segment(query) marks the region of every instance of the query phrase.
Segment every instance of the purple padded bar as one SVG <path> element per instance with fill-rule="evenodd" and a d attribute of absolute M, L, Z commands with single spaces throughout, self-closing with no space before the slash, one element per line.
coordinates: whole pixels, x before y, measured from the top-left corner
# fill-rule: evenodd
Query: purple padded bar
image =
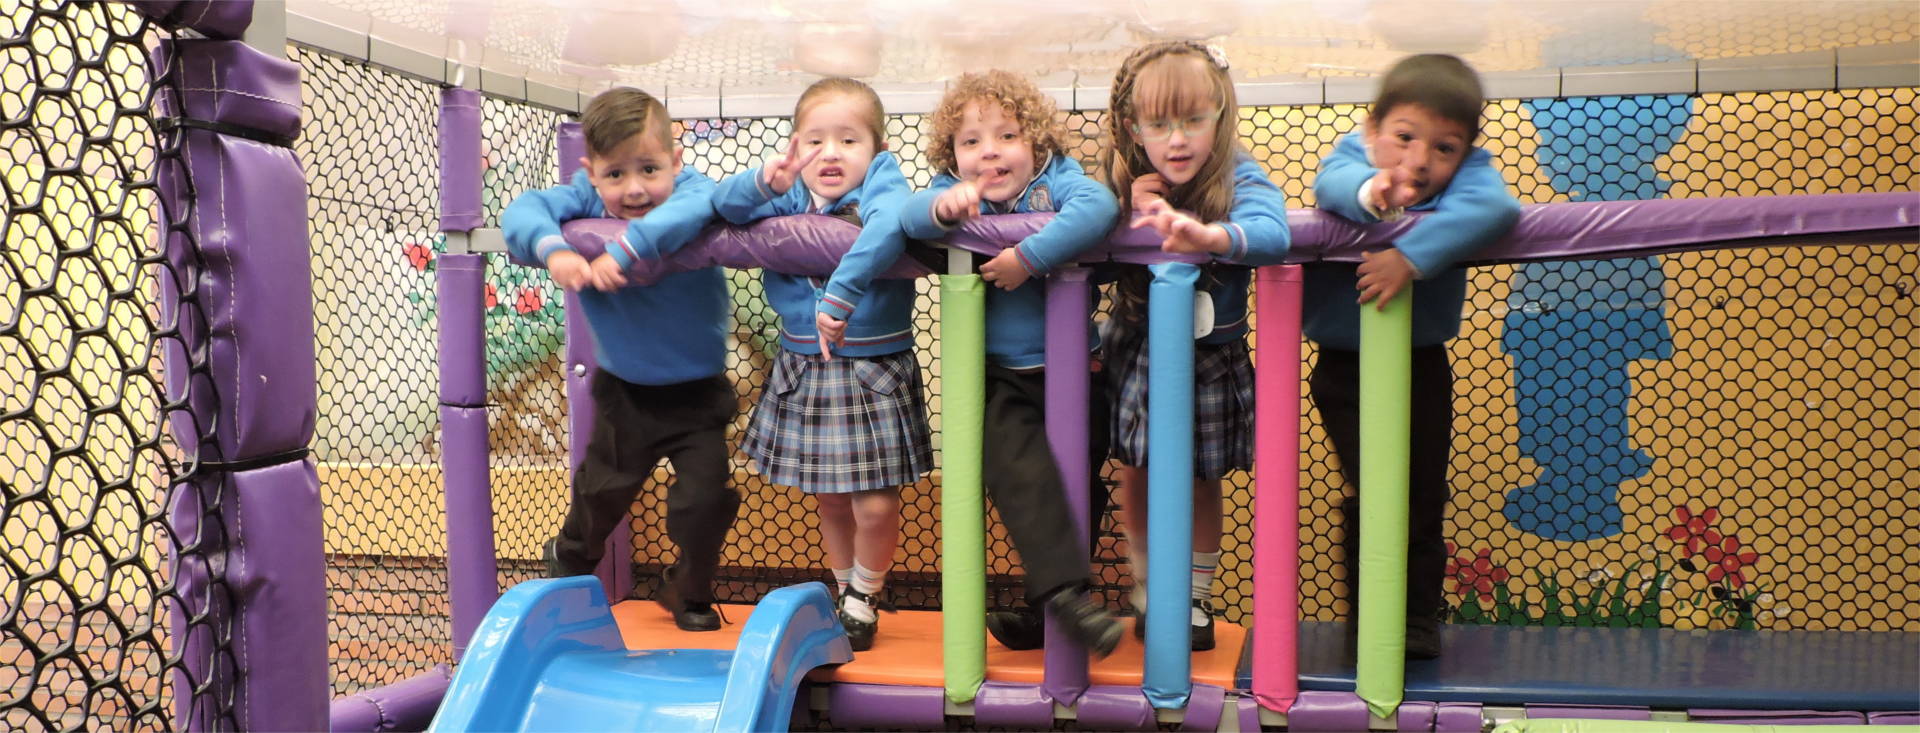
<path fill-rule="evenodd" d="M 1796 726 L 1815 725 L 1867 725 L 1867 717 L 1863 713 L 1848 711 L 1714 709 L 1701 708 L 1687 710 L 1690 721 L 1704 723 L 1734 725 Z"/>
<path fill-rule="evenodd" d="M 1482 706 L 1478 703 L 1444 702 L 1439 704 L 1435 716 L 1433 730 L 1437 733 L 1478 733 L 1483 730 L 1485 721 Z"/>
<path fill-rule="evenodd" d="M 1636 721 L 1646 721 L 1651 719 L 1650 710 L 1645 707 L 1614 705 L 1578 705 L 1526 704 L 1525 709 L 1527 718 L 1585 719 Z"/>
<path fill-rule="evenodd" d="M 479 228 L 483 225 L 481 161 L 482 116 L 480 91 L 452 86 L 442 90 L 439 110 L 440 230 L 444 232 L 464 232 Z"/>
<path fill-rule="evenodd" d="M 238 39 L 251 23 L 254 5 L 253 0 L 134 0 L 132 4 L 138 12 L 170 28 L 188 28 L 217 39 Z M 284 12 L 284 8 L 275 3 L 273 10 Z"/>
<path fill-rule="evenodd" d="M 1670 252 L 1803 241 L 1826 243 L 1873 243 L 1895 236 L 1920 238 L 1920 196 L 1907 192 L 1557 203 L 1526 206 L 1513 232 L 1465 264 L 1640 256 Z M 706 267 L 765 268 L 794 274 L 825 275 L 853 241 L 853 225 L 810 219 L 788 224 L 769 219 L 746 228 L 718 227 L 666 260 L 638 265 L 628 273 L 637 284 L 648 284 L 667 274 Z M 1361 252 L 1386 246 L 1423 216 L 1417 213 L 1396 222 L 1361 226 L 1317 210 L 1300 209 L 1289 212 L 1292 240 L 1288 262 L 1359 261 Z M 1019 214 L 977 218 L 963 224 L 947 240 L 955 247 L 992 255 L 1040 229 L 1052 214 Z M 1082 263 L 1109 261 L 1143 264 L 1173 261 L 1202 262 L 1204 257 L 1162 254 L 1151 231 L 1117 229 L 1107 245 L 1082 255 Z M 625 227 L 619 220 L 580 220 L 564 227 L 570 243 L 586 255 L 596 254 Z M 931 273 L 910 258 L 901 258 L 885 277 L 916 277 Z"/>
<path fill-rule="evenodd" d="M 1889 711 L 1887 712 L 1873 712 L 1866 714 L 1869 725 L 1920 725 L 1920 711 Z"/>
<path fill-rule="evenodd" d="M 1417 701 L 1403 701 L 1397 708 L 1395 716 L 1395 729 L 1400 732 L 1415 731 L 1432 731 L 1438 706 L 1434 703 Z"/>
<path fill-rule="evenodd" d="M 456 658 L 462 655 L 473 633 L 499 595 L 493 531 L 484 371 L 484 257 L 477 254 L 449 254 L 438 258 L 439 361 L 441 373 L 441 398 L 443 486 L 447 524 L 448 579 L 451 602 L 453 652 Z"/>
<path fill-rule="evenodd" d="M 1260 706 L 1254 696 L 1242 694 L 1235 699 L 1235 705 L 1240 731 L 1257 732 L 1261 730 L 1260 715 Z"/>
<path fill-rule="evenodd" d="M 1184 731 L 1213 731 L 1217 729 L 1224 712 L 1226 697 L 1226 689 L 1213 685 L 1196 683 L 1192 687 L 1180 729 Z"/>
<path fill-rule="evenodd" d="M 1088 514 L 1090 469 L 1083 457 L 1088 456 L 1089 384 L 1088 323 L 1091 318 L 1088 273 L 1085 268 L 1064 268 L 1044 281 L 1046 302 L 1045 387 L 1045 428 L 1052 453 L 1057 461 L 1068 505 L 1081 541 L 1075 547 L 1086 548 L 1091 525 Z M 1061 628 L 1054 613 L 1048 610 L 1045 621 L 1043 690 L 1048 697 L 1066 706 L 1074 705 L 1089 686 L 1087 652 Z"/>
<path fill-rule="evenodd" d="M 1354 693 L 1339 691 L 1312 691 L 1302 690 L 1298 695 L 1293 706 L 1287 711 L 1288 729 L 1335 732 L 1358 731 L 1363 732 L 1368 730 L 1370 717 L 1369 711 L 1364 701 Z"/>
<path fill-rule="evenodd" d="M 332 733 L 381 733 L 387 731 L 425 730 L 442 701 L 450 683 L 452 672 L 446 664 L 438 664 L 428 671 L 394 684 L 368 690 L 334 700 L 330 706 L 328 730 Z"/>
<path fill-rule="evenodd" d="M 1052 727 L 1054 720 L 1054 703 L 1052 698 L 1039 687 L 1029 684 L 1004 682 L 988 680 L 980 688 L 974 702 L 974 715 L 977 726 L 1037 730 L 1044 730 Z"/>
<path fill-rule="evenodd" d="M 1081 697 L 1076 707 L 1076 717 L 1080 728 L 1090 730 L 1121 730 L 1148 731 L 1157 729 L 1157 714 L 1140 687 L 1099 685 L 1090 687 Z"/>
<path fill-rule="evenodd" d="M 845 728 L 875 728 L 889 730 L 946 730 L 944 692 L 941 688 L 854 683 L 836 683 L 829 686 L 828 715 L 833 726 Z"/>

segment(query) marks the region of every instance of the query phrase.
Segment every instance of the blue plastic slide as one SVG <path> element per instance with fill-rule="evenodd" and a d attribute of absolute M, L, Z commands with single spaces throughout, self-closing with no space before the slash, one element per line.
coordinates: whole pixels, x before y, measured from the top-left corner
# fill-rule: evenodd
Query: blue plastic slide
<path fill-rule="evenodd" d="M 762 600 L 746 622 L 736 650 L 627 650 L 596 577 L 525 581 L 506 592 L 490 610 L 471 642 L 429 731 L 786 731 L 799 684 L 814 667 L 851 661 L 852 654 L 825 585 L 816 582 L 776 589 Z"/>

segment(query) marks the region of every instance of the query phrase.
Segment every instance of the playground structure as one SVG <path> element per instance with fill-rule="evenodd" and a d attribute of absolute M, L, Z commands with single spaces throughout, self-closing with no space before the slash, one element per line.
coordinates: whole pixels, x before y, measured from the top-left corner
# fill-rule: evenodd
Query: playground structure
<path fill-rule="evenodd" d="M 9 447 L 7 644 L 11 727 L 313 727 L 331 696 L 338 726 L 398 711 L 393 684 L 429 713 L 465 640 L 501 590 L 534 575 L 538 542 L 558 521 L 576 405 L 561 384 L 579 379 L 559 296 L 539 275 L 481 254 L 490 220 L 515 192 L 552 183 L 568 161 L 559 112 L 487 91 L 485 71 L 442 71 L 428 82 L 366 64 L 310 29 L 284 65 L 235 42 L 173 38 L 134 10 L 220 38 L 238 35 L 255 10 L 240 2 L 16 10 L 17 48 L 47 63 L 8 65 L 33 115 L 5 114 L 25 164 L 7 169 L 10 312 L 0 329 L 24 374 L 2 416 Z M 1916 598 L 1910 430 L 1914 251 L 1910 209 L 1903 230 L 1850 244 L 1640 255 L 1625 261 L 1504 265 L 1477 270 L 1469 331 L 1455 345 L 1468 405 L 1455 468 L 1477 484 L 1454 501 L 1459 622 L 1728 629 L 1712 640 L 1838 635 L 1842 684 L 1869 684 L 1879 672 L 1846 671 L 1845 654 L 1913 648 Z M 1886 82 L 1826 91 L 1587 95 L 1572 89 L 1491 103 L 1488 141 L 1530 202 L 1912 190 L 1913 88 Z M 774 587 L 819 578 L 800 499 L 760 485 L 741 467 L 748 507 L 728 556 L 727 599 L 752 602 Z M 1326 84 L 1317 104 L 1255 104 L 1243 114 L 1242 137 L 1303 205 L 1314 154 L 1364 114 Z M 1300 617 L 1319 624 L 1345 616 L 1324 517 L 1340 482 L 1302 404 Z M 668 92 L 691 163 L 718 177 L 753 163 L 777 141 L 779 103 L 706 117 Z M 939 608 L 934 491 L 953 482 L 945 470 L 909 492 L 909 537 L 895 599 L 908 607 Z M 1235 477 L 1224 603 L 1233 622 L 1273 617 L 1256 609 L 1252 480 Z M 605 582 L 622 599 L 671 556 L 658 533 L 660 499 L 647 496 Z M 930 334 L 953 298 L 930 287 L 921 353 L 944 432 L 954 428 L 950 333 Z M 767 316 L 737 276 L 739 380 L 747 404 Z M 1284 712 L 1298 728 L 1351 727 L 1355 702 L 1308 689 Z M 1624 506 L 1518 512 L 1525 496 L 1569 496 L 1603 477 Z M 1461 727 L 1469 702 L 1400 705 L 1400 728 Z M 1006 543 L 986 534 L 982 587 L 1010 601 Z M 888 122 L 897 150 L 914 150 L 922 123 L 908 102 Z M 318 383 L 318 413 L 297 407 L 306 392 L 257 394 L 236 373 L 276 387 Z M 1897 711 L 1792 697 L 1839 720 Z M 478 333 L 458 359 L 435 356 L 435 331 Z M 1069 119 L 1090 141 L 1102 112 L 1078 104 Z M 1552 632 L 1630 649 L 1613 629 Z M 858 725 L 856 703 L 833 704 L 824 710 L 834 725 Z M 1302 684 L 1338 687 L 1341 676 L 1302 667 Z M 969 711 L 977 715 L 1012 693 L 993 686 Z M 1530 359 L 1546 344 L 1584 358 Z M 1219 694 L 1262 691 L 1236 675 Z M 1640 699 L 1637 705 L 1689 709 L 1716 706 Z M 1122 579 L 1108 561 L 1101 575 L 1114 596 Z M 1489 707 L 1559 700 L 1480 698 Z M 1546 569 L 1529 581 L 1507 567 Z M 930 174 L 904 154 L 917 182 Z"/>

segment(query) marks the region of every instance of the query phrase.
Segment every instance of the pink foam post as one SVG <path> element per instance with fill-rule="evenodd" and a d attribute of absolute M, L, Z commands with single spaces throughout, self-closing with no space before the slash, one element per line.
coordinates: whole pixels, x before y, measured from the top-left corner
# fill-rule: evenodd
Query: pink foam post
<path fill-rule="evenodd" d="M 1259 705 L 1284 714 L 1292 705 L 1298 692 L 1296 636 L 1298 626 L 1299 502 L 1301 398 L 1301 316 L 1303 281 L 1299 265 L 1263 266 L 1256 271 L 1256 332 L 1255 483 L 1254 609 L 1252 669 L 1252 690 Z"/>

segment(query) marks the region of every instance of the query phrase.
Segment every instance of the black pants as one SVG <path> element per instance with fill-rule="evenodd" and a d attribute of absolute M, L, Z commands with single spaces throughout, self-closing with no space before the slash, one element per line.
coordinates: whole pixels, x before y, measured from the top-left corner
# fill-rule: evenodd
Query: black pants
<path fill-rule="evenodd" d="M 1443 536 L 1443 515 L 1449 496 L 1447 481 L 1451 435 L 1452 374 L 1445 345 L 1413 348 L 1411 374 L 1407 617 L 1410 623 L 1435 619 L 1441 608 L 1446 553 Z M 1350 603 L 1357 607 L 1359 582 L 1359 423 L 1359 361 L 1357 352 L 1322 348 L 1310 381 L 1312 397 L 1335 448 L 1342 474 L 1355 493 L 1342 501 L 1345 534 L 1344 543 Z"/>
<path fill-rule="evenodd" d="M 591 391 L 595 404 L 594 428 L 584 458 L 574 478 L 574 496 L 555 544 L 559 561 L 570 573 L 590 574 L 604 554 L 607 536 L 627 521 L 632 504 L 662 457 L 672 462 L 677 478 L 667 491 L 666 533 L 680 550 L 673 576 L 685 600 L 709 603 L 721 549 L 742 500 L 729 483 L 725 430 L 738 410 L 737 398 L 726 378 L 719 376 L 671 385 L 649 386 L 632 384 L 601 370 L 593 378 Z"/>
<path fill-rule="evenodd" d="M 1017 371 L 989 364 L 986 368 L 983 459 L 985 468 L 984 485 L 1024 565 L 1027 600 L 1035 604 L 1061 588 L 1088 584 L 1092 539 L 1108 503 L 1107 491 L 1095 473 L 1089 487 L 1091 531 L 1085 545 L 1077 537 L 1055 457 L 1048 442 L 1045 427 L 1045 370 Z M 1089 455 L 1085 458 L 1091 471 L 1106 461 L 1108 407 L 1101 373 L 1093 373 L 1089 391 Z"/>

